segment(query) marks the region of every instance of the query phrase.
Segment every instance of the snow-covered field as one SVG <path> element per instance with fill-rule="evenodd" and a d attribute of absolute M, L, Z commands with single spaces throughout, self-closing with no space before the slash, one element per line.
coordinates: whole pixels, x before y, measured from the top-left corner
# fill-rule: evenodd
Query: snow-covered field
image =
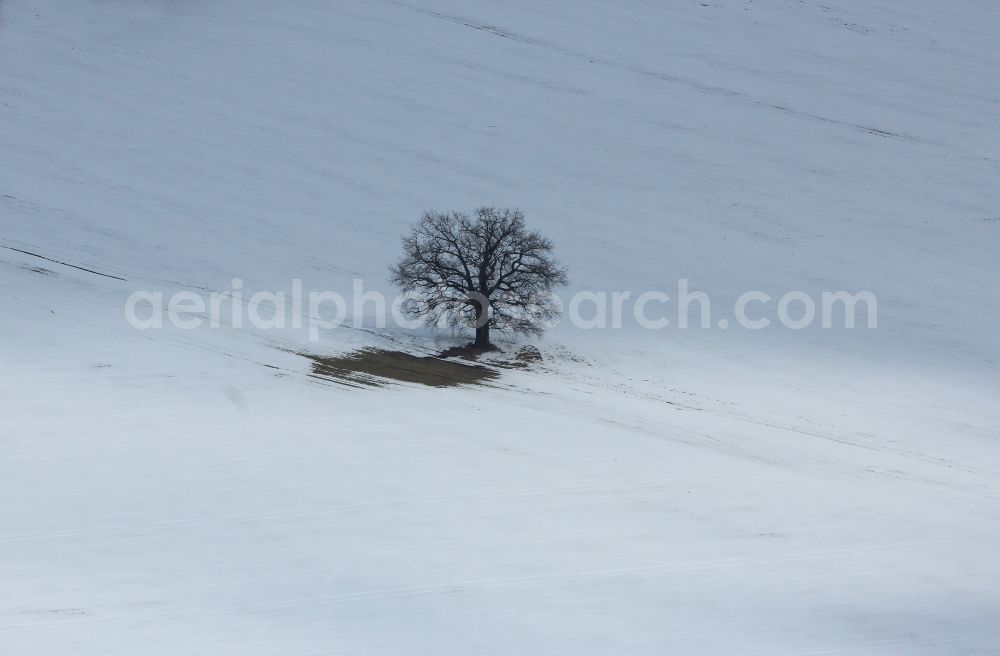
<path fill-rule="evenodd" d="M 0 655 L 318 654 L 1000 654 L 1000 202 L 1000 3 L 915 0 L 530 2 L 257 0 L 0 0 Z M 303 331 L 221 328 L 136 330 L 124 320 L 125 299 L 134 291 L 227 291 L 239 276 L 246 292 L 287 290 L 296 277 L 310 288 L 349 291 L 355 277 L 382 291 L 402 234 L 424 209 L 470 209 L 481 204 L 518 205 L 533 226 L 554 239 L 575 291 L 675 289 L 680 277 L 712 296 L 713 328 L 646 330 L 627 314 L 622 328 L 582 330 L 565 321 L 538 344 L 545 361 L 484 386 L 351 389 L 314 378 L 297 349 L 330 354 L 370 345 L 420 352 L 461 342 L 450 335 L 390 328 L 328 330 L 313 344 Z M 876 329 L 718 329 L 739 295 L 754 288 L 769 293 L 871 290 L 879 300 Z"/>

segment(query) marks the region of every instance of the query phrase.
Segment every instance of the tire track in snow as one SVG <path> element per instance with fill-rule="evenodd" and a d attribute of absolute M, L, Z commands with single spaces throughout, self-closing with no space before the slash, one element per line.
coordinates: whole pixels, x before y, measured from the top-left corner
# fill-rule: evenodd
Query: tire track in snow
<path fill-rule="evenodd" d="M 684 86 L 701 93 L 723 97 L 804 119 L 853 129 L 884 138 L 890 138 L 913 143 L 926 144 L 926 142 L 912 135 L 858 123 L 850 122 L 792 108 L 753 97 L 743 92 L 732 89 L 704 84 L 692 79 L 639 67 L 633 64 L 624 63 L 574 50 L 551 42 L 504 30 L 492 25 L 480 23 L 468 18 L 414 6 L 398 0 L 380 0 L 384 3 L 394 5 L 430 17 L 449 22 L 505 39 L 554 52 L 559 54 L 673 84 Z"/>

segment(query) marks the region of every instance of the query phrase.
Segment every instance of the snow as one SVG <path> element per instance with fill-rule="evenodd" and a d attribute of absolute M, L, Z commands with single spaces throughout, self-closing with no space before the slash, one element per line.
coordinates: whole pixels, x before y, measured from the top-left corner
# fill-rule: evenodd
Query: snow
<path fill-rule="evenodd" d="M 1000 640 L 1000 533 L 999 276 L 999 5 L 983 1 L 600 3 L 152 1 L 0 3 L 0 409 L 0 652 L 7 654 L 992 654 Z M 297 350 L 335 353 L 367 345 L 422 350 L 457 342 L 425 331 L 336 329 L 311 344 L 304 330 L 134 330 L 124 319 L 125 299 L 134 291 L 227 291 L 238 276 L 246 290 L 288 290 L 293 279 L 347 294 L 355 277 L 382 291 L 403 230 L 425 209 L 470 209 L 481 204 L 519 205 L 532 226 L 551 236 L 577 290 L 663 290 L 673 296 L 680 277 L 712 295 L 713 325 L 744 291 L 873 291 L 880 306 L 876 329 L 642 329 L 628 313 L 620 329 L 580 330 L 565 321 L 541 341 L 542 366 L 504 372 L 496 386 L 435 389 L 405 385 L 358 391 L 315 380 Z"/>

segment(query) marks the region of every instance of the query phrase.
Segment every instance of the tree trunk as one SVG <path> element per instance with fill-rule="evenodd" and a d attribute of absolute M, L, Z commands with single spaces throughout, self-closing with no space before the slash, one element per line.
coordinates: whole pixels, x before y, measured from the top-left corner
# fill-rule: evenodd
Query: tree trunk
<path fill-rule="evenodd" d="M 487 321 L 487 323 L 476 328 L 476 335 L 474 345 L 475 348 L 485 349 L 490 347 L 489 326 Z"/>
<path fill-rule="evenodd" d="M 472 296 L 471 301 L 475 314 L 476 337 L 473 346 L 479 349 L 486 349 L 490 347 L 489 328 L 489 303 L 485 295 L 475 292 Z"/>

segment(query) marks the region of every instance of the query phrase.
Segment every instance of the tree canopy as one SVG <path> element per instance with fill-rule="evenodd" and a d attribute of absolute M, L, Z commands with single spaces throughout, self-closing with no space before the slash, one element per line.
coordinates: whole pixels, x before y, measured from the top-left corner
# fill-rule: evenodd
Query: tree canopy
<path fill-rule="evenodd" d="M 567 282 L 566 271 L 552 258 L 553 244 L 551 240 L 526 228 L 523 214 L 519 209 L 480 207 L 471 216 L 461 212 L 426 212 L 403 240 L 403 256 L 391 269 L 392 281 L 409 296 L 402 307 L 409 316 L 424 318 L 429 325 L 449 324 L 474 326 L 476 330 L 475 346 L 482 349 L 490 346 L 490 330 L 539 336 L 562 308 L 552 292 Z"/>

